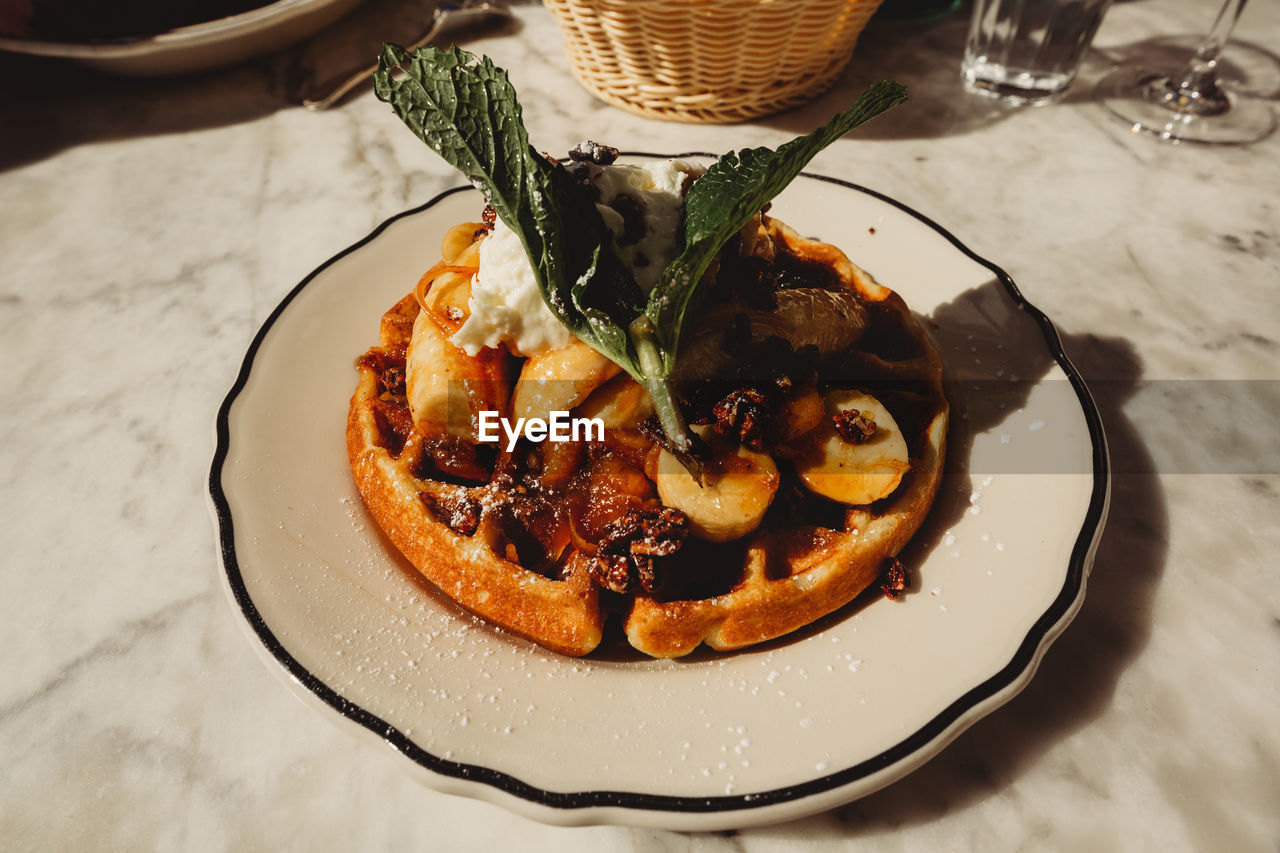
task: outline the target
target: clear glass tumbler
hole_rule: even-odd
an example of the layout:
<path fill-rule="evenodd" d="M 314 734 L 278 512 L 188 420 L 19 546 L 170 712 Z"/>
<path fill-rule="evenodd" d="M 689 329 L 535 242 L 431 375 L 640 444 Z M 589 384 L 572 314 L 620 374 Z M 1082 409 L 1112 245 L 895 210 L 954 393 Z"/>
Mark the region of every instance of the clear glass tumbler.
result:
<path fill-rule="evenodd" d="M 1039 105 L 1051 102 L 1062 96 L 1075 78 L 1083 54 L 1091 42 L 1111 0 L 974 0 L 972 16 L 962 67 L 962 76 L 967 90 L 1018 105 Z"/>

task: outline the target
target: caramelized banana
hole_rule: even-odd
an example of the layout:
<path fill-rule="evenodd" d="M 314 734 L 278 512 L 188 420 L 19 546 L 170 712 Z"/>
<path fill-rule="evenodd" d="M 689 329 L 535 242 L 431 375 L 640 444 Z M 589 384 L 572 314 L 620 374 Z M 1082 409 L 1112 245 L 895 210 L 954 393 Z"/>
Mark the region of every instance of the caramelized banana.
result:
<path fill-rule="evenodd" d="M 445 271 L 437 275 L 432 282 L 423 302 L 423 306 L 448 325 L 459 326 L 469 317 L 472 282 L 472 275 L 463 272 Z M 480 240 L 467 246 L 450 261 L 451 265 L 463 267 L 478 268 Z"/>
<path fill-rule="evenodd" d="M 428 423 L 443 427 L 451 434 L 476 439 L 478 412 L 482 410 L 504 411 L 507 390 L 502 369 L 503 353 L 498 349 L 486 349 L 473 358 L 450 342 L 436 320 L 427 312 L 420 312 L 414 322 L 412 337 L 406 356 L 406 391 L 409 409 L 416 424 Z"/>
<path fill-rule="evenodd" d="M 907 445 L 895 420 L 877 399 L 859 391 L 841 390 L 823 396 L 828 418 L 802 438 L 799 455 L 795 460 L 795 468 L 805 486 L 815 493 L 842 503 L 852 505 L 869 504 L 893 493 L 910 467 Z M 874 424 L 874 430 L 866 439 L 853 440 L 841 435 L 833 418 L 841 413 L 850 413 L 859 412 L 864 420 Z"/>
<path fill-rule="evenodd" d="M 625 429 L 635 429 L 641 421 L 653 414 L 654 410 L 651 398 L 646 390 L 628 375 L 618 375 L 591 393 L 576 409 L 576 414 L 583 417 L 598 418 L 602 421 L 606 430 Z"/>
<path fill-rule="evenodd" d="M 713 459 L 703 467 L 703 483 L 699 484 L 676 457 L 666 450 L 660 450 L 651 472 L 663 504 L 683 511 L 689 517 L 690 531 L 700 538 L 717 543 L 742 537 L 759 525 L 777 490 L 780 478 L 776 465 L 769 455 L 754 451 L 718 436 L 708 427 L 694 427 L 694 431 L 712 447 Z"/>
<path fill-rule="evenodd" d="M 442 239 L 441 250 L 441 258 L 448 264 L 461 264 L 469 262 L 461 260 L 461 255 L 470 247 L 479 242 L 475 236 L 487 230 L 488 226 L 482 222 L 466 222 L 453 226 L 447 231 Z"/>
<path fill-rule="evenodd" d="M 621 372 L 621 367 L 577 338 L 572 338 L 566 346 L 530 357 L 523 366 L 512 399 L 512 418 L 535 417 L 548 419 L 552 411 L 569 411 L 580 404 L 597 388 Z"/>

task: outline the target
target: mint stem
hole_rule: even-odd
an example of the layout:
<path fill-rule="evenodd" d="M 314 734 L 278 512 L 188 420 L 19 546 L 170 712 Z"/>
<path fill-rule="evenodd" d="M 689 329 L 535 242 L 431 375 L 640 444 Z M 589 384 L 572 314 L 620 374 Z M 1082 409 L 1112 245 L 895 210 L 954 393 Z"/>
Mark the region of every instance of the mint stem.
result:
<path fill-rule="evenodd" d="M 687 425 L 675 397 L 663 366 L 663 359 L 657 343 L 655 327 L 649 318 L 642 314 L 630 324 L 630 337 L 637 354 L 641 374 L 639 378 L 651 397 L 657 416 L 665 434 L 670 442 L 670 449 L 698 483 L 702 484 L 702 466 L 696 454 L 699 443 Z"/>

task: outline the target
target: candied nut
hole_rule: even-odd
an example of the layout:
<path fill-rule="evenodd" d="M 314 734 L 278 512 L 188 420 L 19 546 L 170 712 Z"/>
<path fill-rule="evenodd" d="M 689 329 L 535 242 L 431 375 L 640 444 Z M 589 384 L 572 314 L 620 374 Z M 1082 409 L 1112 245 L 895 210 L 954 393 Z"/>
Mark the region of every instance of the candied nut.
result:
<path fill-rule="evenodd" d="M 404 397 L 406 393 L 405 380 L 406 376 L 405 353 L 401 351 L 385 351 L 375 347 L 367 352 L 357 360 L 357 366 L 370 368 L 376 373 L 383 392 L 392 396 Z"/>
<path fill-rule="evenodd" d="M 712 410 L 715 431 L 722 435 L 730 435 L 738 439 L 741 444 L 753 450 L 760 451 L 763 446 L 763 435 L 770 416 L 769 401 L 764 394 L 753 388 L 745 387 L 732 392 L 716 403 Z"/>
<path fill-rule="evenodd" d="M 658 558 L 672 555 L 680 549 L 687 534 L 688 520 L 684 513 L 674 508 L 661 507 L 655 510 L 628 510 L 624 515 L 605 526 L 605 532 L 590 567 L 590 575 L 600 586 L 618 593 L 632 592 L 639 588 L 649 593 L 655 593 L 661 585 Z"/>
<path fill-rule="evenodd" d="M 877 427 L 874 417 L 874 412 L 851 409 L 836 412 L 832 417 L 836 432 L 845 441 L 852 444 L 864 444 L 876 435 Z"/>
<path fill-rule="evenodd" d="M 387 368 L 380 377 L 380 381 L 386 392 L 393 396 L 405 396 L 407 388 L 406 383 L 406 372 L 403 366 L 394 365 Z"/>
<path fill-rule="evenodd" d="M 583 141 L 574 146 L 569 152 L 570 159 L 575 162 L 589 162 L 599 166 L 607 166 L 613 164 L 620 154 L 619 149 L 597 143 L 593 141 Z"/>
<path fill-rule="evenodd" d="M 906 593 L 910 587 L 905 567 L 896 557 L 890 557 L 888 561 L 888 566 L 881 584 L 881 588 L 886 597 L 896 600 Z"/>
<path fill-rule="evenodd" d="M 618 593 L 626 593 L 630 588 L 630 563 L 626 557 L 616 557 L 597 554 L 589 568 L 589 572 L 592 578 L 602 587 Z"/>
<path fill-rule="evenodd" d="M 422 490 L 418 495 L 431 513 L 455 532 L 464 536 L 472 536 L 478 527 L 481 509 L 479 503 L 466 494 L 442 494 L 436 497 Z"/>
<path fill-rule="evenodd" d="M 638 430 L 642 436 L 654 444 L 678 457 L 683 455 L 666 434 L 657 415 L 652 415 L 638 424 Z M 692 437 L 692 445 L 688 454 L 696 459 L 710 459 L 712 454 L 706 445 L 695 433 Z M 709 423 L 708 419 L 691 418 L 689 422 L 696 424 Z"/>

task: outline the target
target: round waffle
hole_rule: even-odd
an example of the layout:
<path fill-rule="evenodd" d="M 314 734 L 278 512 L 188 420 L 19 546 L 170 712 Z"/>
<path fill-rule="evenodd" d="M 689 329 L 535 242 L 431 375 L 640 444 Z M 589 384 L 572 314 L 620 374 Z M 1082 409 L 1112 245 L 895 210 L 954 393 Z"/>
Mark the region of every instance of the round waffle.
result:
<path fill-rule="evenodd" d="M 348 412 L 347 445 L 357 486 L 376 523 L 416 569 L 458 604 L 487 620 L 561 654 L 584 655 L 600 645 L 608 618 L 615 614 L 631 646 L 653 657 L 681 657 L 704 643 L 717 650 L 738 649 L 791 633 L 842 607 L 883 576 L 926 516 L 940 483 L 948 419 L 939 358 L 924 330 L 898 295 L 875 281 L 833 246 L 801 237 L 782 223 L 765 216 L 734 250 L 751 259 L 752 280 L 778 293 L 811 283 L 846 300 L 856 293 L 861 328 L 853 344 L 812 356 L 813 347 L 801 347 L 815 364 L 806 389 L 852 389 L 877 401 L 901 432 L 909 457 L 887 493 L 865 504 L 846 505 L 813 493 L 802 473 L 805 446 L 821 428 L 805 417 L 803 430 L 775 426 L 760 449 L 770 457 L 772 503 L 749 531 L 728 538 L 694 530 L 643 548 L 643 584 L 603 572 L 610 536 L 617 536 L 628 509 L 655 519 L 669 516 L 654 482 L 662 437 L 645 425 L 646 401 L 632 380 L 593 363 L 593 352 L 561 363 L 587 365 L 583 374 L 559 377 L 570 391 L 557 405 L 604 418 L 606 440 L 535 444 L 524 440 L 512 450 L 476 442 L 476 405 L 529 408 L 529 384 L 516 379 L 542 368 L 491 349 L 470 360 L 459 350 L 440 350 L 453 318 L 436 301 L 411 292 L 383 316 L 378 344 L 356 362 L 361 375 Z M 455 380 L 434 380 L 453 400 L 434 409 L 424 401 L 422 371 L 448 371 L 441 362 L 458 363 Z M 485 231 L 478 227 L 460 242 L 455 228 L 443 245 L 444 265 L 452 264 Z M 773 392 L 774 409 L 800 409 L 801 392 L 787 380 L 785 392 Z M 697 401 L 702 377 L 686 380 L 683 397 Z M 743 267 L 726 258 L 717 275 L 741 275 Z M 454 280 L 430 286 L 444 300 Z M 690 420 L 698 420 L 698 404 L 691 402 Z M 742 383 L 740 368 L 729 386 Z M 444 353 L 429 361 L 422 352 Z"/>

